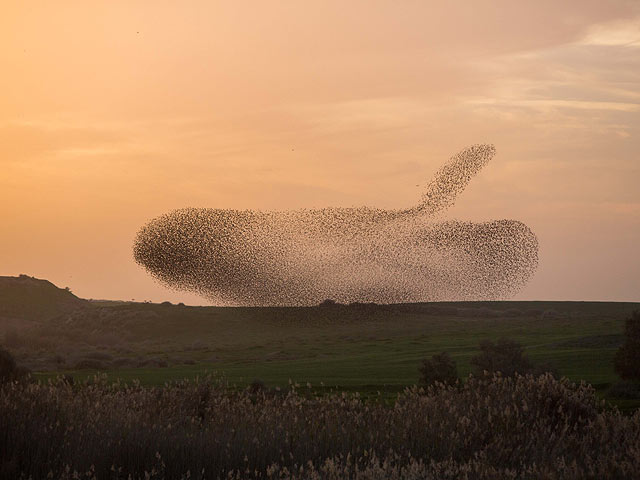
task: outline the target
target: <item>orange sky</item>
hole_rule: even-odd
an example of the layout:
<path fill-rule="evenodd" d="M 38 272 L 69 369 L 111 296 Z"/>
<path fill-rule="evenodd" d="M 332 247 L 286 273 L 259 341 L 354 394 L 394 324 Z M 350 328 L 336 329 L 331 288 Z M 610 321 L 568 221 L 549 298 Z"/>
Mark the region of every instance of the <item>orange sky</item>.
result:
<path fill-rule="evenodd" d="M 0 275 L 30 274 L 69 288 L 82 297 L 206 303 L 196 296 L 165 290 L 132 261 L 131 245 L 138 228 L 154 216 L 185 206 L 259 209 L 365 205 L 392 208 L 416 204 L 425 182 L 448 157 L 466 145 L 483 142 L 495 143 L 498 156 L 469 186 L 447 217 L 477 221 L 512 217 L 528 224 L 540 238 L 540 268 L 518 299 L 640 300 L 640 7 L 637 1 L 475 1 L 451 7 L 440 1 L 198 1 L 170 2 L 152 1 L 4 1 L 0 18 Z"/>

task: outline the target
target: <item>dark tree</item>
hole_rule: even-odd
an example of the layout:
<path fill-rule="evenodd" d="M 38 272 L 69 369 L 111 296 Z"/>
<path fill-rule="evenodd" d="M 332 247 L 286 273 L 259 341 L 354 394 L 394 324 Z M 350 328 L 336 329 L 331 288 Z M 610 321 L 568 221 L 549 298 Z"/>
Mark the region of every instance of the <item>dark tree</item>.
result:
<path fill-rule="evenodd" d="M 319 306 L 322 307 L 330 307 L 338 305 L 338 304 L 339 303 L 332 299 L 326 299 L 320 303 Z"/>
<path fill-rule="evenodd" d="M 625 340 L 623 344 L 616 353 L 614 360 L 614 365 L 615 371 L 619 374 L 621 378 L 628 380 L 640 380 L 640 311 L 636 309 L 626 321 L 625 326 Z"/>
<path fill-rule="evenodd" d="M 254 394 L 265 391 L 267 389 L 266 385 L 263 380 L 258 379 L 254 379 L 248 387 L 247 387 L 249 391 L 250 392 Z"/>
<path fill-rule="evenodd" d="M 421 383 L 428 386 L 437 382 L 445 384 L 454 384 L 458 378 L 456 363 L 446 352 L 442 352 L 442 353 L 434 355 L 430 359 L 426 358 L 423 361 L 422 365 L 419 369 Z"/>
<path fill-rule="evenodd" d="M 524 348 L 521 344 L 509 339 L 501 338 L 495 343 L 489 340 L 481 341 L 480 346 L 481 353 L 471 358 L 470 362 L 475 371 L 475 375 L 482 375 L 485 371 L 491 373 L 500 372 L 505 376 L 514 376 L 516 372 L 522 375 L 534 372 L 534 367 L 528 358 L 524 356 Z"/>
<path fill-rule="evenodd" d="M 11 353 L 7 350 L 1 347 L 0 348 L 0 383 L 7 381 L 12 381 L 17 379 L 24 375 L 25 371 L 24 369 L 19 367 Z"/>

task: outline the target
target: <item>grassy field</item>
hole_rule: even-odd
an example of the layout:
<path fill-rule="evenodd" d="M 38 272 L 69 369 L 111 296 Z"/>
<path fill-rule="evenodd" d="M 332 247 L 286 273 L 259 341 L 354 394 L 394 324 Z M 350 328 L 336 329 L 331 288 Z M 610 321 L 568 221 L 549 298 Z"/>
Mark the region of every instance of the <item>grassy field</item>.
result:
<path fill-rule="evenodd" d="M 96 348 L 108 357 L 118 356 L 118 361 L 108 362 L 101 369 L 111 378 L 138 379 L 144 384 L 160 384 L 173 379 L 192 378 L 214 372 L 241 386 L 259 379 L 269 386 L 286 386 L 290 381 L 351 390 L 393 392 L 418 382 L 418 367 L 422 359 L 445 350 L 456 360 L 461 378 L 470 372 L 469 359 L 478 352 L 478 344 L 483 339 L 511 338 L 526 346 L 526 353 L 533 361 L 550 363 L 563 375 L 575 381 L 583 380 L 603 390 L 619 380 L 613 369 L 612 359 L 622 340 L 624 320 L 640 304 L 585 302 L 457 302 L 448 303 L 397 305 L 334 305 L 300 308 L 231 308 L 144 304 L 100 304 L 93 315 L 82 314 L 66 321 L 66 329 L 73 332 L 86 332 L 87 338 L 109 339 L 101 344 L 96 339 L 82 348 Z M 84 378 L 99 369 L 76 369 L 72 364 L 54 368 L 36 369 L 36 377 L 45 378 L 62 373 Z M 146 358 L 160 359 L 168 365 L 164 368 L 135 364 L 135 360 Z M 50 336 L 61 327 L 48 325 Z"/>

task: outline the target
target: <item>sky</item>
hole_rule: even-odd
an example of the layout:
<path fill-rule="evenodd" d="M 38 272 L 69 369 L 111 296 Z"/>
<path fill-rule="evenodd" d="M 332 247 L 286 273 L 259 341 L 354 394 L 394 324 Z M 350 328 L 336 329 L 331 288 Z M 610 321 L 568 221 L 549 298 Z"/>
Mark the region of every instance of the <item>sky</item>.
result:
<path fill-rule="evenodd" d="M 3 0 L 0 36 L 0 275 L 29 274 L 65 286 L 81 297 L 208 304 L 206 299 L 160 286 L 133 261 L 132 244 L 138 230 L 150 219 L 177 208 L 297 209 L 327 206 L 401 208 L 418 203 L 424 185 L 449 157 L 469 144 L 493 142 L 498 153 L 443 218 L 476 221 L 517 218 L 538 235 L 540 263 L 536 275 L 515 299 L 640 301 L 640 4 L 636 1 L 567 0 L 442 2 L 421 0 L 281 1 L 58 1 Z"/>

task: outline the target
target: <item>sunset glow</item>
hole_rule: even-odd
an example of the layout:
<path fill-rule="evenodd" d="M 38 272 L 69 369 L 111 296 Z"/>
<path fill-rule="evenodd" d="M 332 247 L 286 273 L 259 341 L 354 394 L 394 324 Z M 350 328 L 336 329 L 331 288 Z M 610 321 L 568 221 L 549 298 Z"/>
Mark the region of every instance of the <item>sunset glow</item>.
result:
<path fill-rule="evenodd" d="M 205 303 L 201 297 L 168 290 L 146 275 L 131 257 L 132 242 L 143 223 L 176 208 L 293 209 L 331 206 L 401 208 L 413 205 L 436 170 L 453 153 L 472 143 L 493 143 L 497 152 L 493 164 L 472 182 L 445 217 L 473 221 L 517 219 L 529 225 L 539 239 L 539 268 L 517 299 L 638 301 L 640 289 L 640 6 L 634 1 L 511 2 L 506 1 L 473 1 L 464 6 L 445 6 L 447 2 L 335 1 L 301 2 L 123 2 L 4 2 L 0 19 L 0 200 L 0 275 L 26 274 L 47 279 L 83 297 Z"/>

